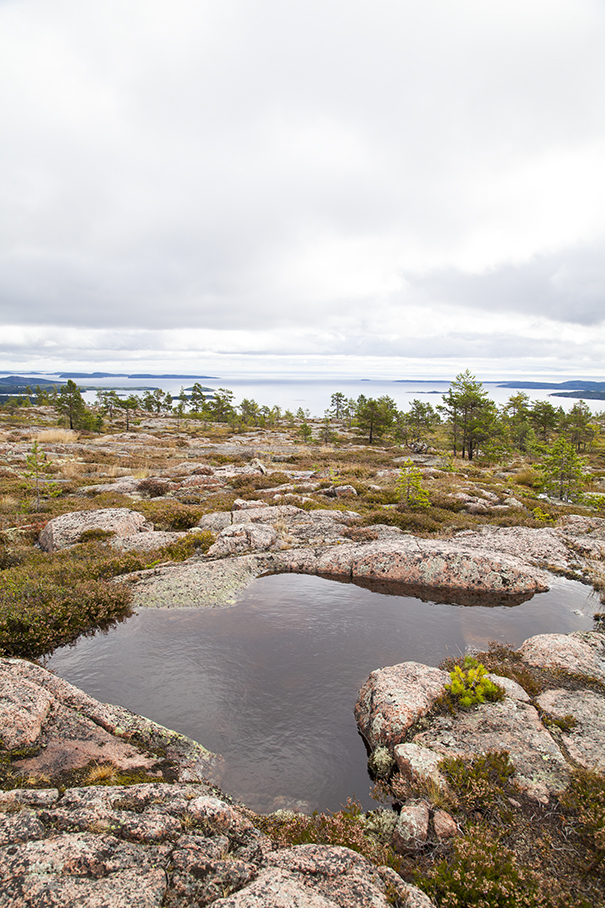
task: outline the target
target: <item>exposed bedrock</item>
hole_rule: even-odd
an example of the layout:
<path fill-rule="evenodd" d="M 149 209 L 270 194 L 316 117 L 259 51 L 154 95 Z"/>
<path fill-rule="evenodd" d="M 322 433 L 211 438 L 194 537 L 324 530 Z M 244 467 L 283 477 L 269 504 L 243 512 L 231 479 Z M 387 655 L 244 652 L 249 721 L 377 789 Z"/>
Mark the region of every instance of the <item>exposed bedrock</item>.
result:
<path fill-rule="evenodd" d="M 377 867 L 351 850 L 339 846 L 305 845 L 277 850 L 255 824 L 254 815 L 229 800 L 202 777 L 216 759 L 199 745 L 118 707 L 102 704 L 41 667 L 20 659 L 1 659 L 0 668 L 0 724 L 3 730 L 0 754 L 22 777 L 44 774 L 51 783 L 62 782 L 61 787 L 0 791 L 0 908 L 19 905 L 23 908 L 79 908 L 85 904 L 109 908 L 186 908 L 191 905 L 219 905 L 234 908 L 283 908 L 294 905 L 305 908 L 388 908 L 395 894 L 407 908 L 433 908 L 433 903 L 420 890 L 404 882 L 391 868 Z M 121 771 L 137 769 L 158 775 L 158 782 L 129 785 L 63 787 L 66 772 L 107 761 Z M 163 783 L 161 769 L 169 762 L 181 783 Z"/>
<path fill-rule="evenodd" d="M 540 571 L 522 562 L 517 558 L 492 552 L 478 551 L 457 541 L 421 539 L 407 536 L 397 540 L 363 544 L 350 544 L 333 548 L 320 555 L 317 561 L 317 573 L 336 576 L 349 576 L 353 579 L 394 582 L 431 588 L 458 590 L 482 593 L 503 593 L 514 595 L 544 591 L 548 589 L 547 577 Z"/>
<path fill-rule="evenodd" d="M 448 673 L 428 666 L 410 662 L 378 669 L 372 672 L 361 689 L 355 708 L 356 721 L 370 749 L 388 748 L 403 775 L 421 782 L 431 779 L 439 788 L 443 783 L 437 763 L 445 757 L 473 757 L 488 751 L 505 750 L 509 753 L 519 787 L 536 800 L 546 802 L 565 788 L 574 765 L 603 770 L 605 746 L 605 636 L 598 632 L 582 632 L 568 635 L 541 635 L 528 639 L 517 651 L 527 665 L 545 669 L 557 683 L 534 699 L 518 684 L 506 678 L 490 675 L 505 691 L 504 699 L 498 702 L 486 702 L 453 714 L 435 708 L 450 679 Z M 569 720 L 561 731 L 551 719 Z"/>
<path fill-rule="evenodd" d="M 162 778 L 167 771 L 169 778 L 178 778 L 184 781 L 204 779 L 220 765 L 221 758 L 189 739 L 135 714 L 122 707 L 101 703 L 42 667 L 21 659 L 1 658 L 0 663 L 0 755 L 9 759 L 14 770 L 24 775 L 55 777 L 78 770 L 92 762 L 110 762 L 122 772 L 137 769 Z"/>
<path fill-rule="evenodd" d="M 351 580 L 363 584 L 397 584 L 412 594 L 472 604 L 476 597 L 492 597 L 491 604 L 520 601 L 549 588 L 550 570 L 587 578 L 596 572 L 605 551 L 603 520 L 568 517 L 558 528 L 488 527 L 444 539 L 414 537 L 388 525 L 359 526 L 359 515 L 353 511 L 324 509 L 306 511 L 292 505 L 267 506 L 263 501 L 240 501 L 236 502 L 232 511 L 214 513 L 201 518 L 199 526 L 219 534 L 206 556 L 198 556 L 185 563 L 133 575 L 130 580 L 139 584 L 134 604 L 215 606 L 231 603 L 236 593 L 262 572 L 298 572 Z M 158 547 L 184 534 L 159 533 L 137 512 L 126 509 L 101 509 L 64 515 L 50 521 L 40 535 L 40 545 L 48 551 L 76 544 L 87 530 L 103 530 L 112 534 L 110 544 L 119 549 Z"/>

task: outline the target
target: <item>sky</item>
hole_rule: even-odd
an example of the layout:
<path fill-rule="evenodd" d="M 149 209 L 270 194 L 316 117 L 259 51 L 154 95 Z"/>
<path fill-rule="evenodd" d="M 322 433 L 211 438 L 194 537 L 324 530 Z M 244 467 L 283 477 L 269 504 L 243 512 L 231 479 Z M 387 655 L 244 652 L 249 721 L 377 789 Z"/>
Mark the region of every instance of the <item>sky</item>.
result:
<path fill-rule="evenodd" d="M 0 0 L 0 368 L 12 371 L 69 369 L 200 373 L 310 373 L 393 378 L 448 378 L 467 368 L 483 380 L 511 377 L 605 378 L 605 6 L 598 0 L 136 0 Z"/>

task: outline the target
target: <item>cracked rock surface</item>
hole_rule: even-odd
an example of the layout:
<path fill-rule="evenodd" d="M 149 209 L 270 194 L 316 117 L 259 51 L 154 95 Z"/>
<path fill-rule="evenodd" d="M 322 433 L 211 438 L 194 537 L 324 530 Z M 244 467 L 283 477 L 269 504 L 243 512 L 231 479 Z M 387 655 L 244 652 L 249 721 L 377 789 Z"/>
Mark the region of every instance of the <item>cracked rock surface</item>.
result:
<path fill-rule="evenodd" d="M 405 883 L 388 867 L 376 867 L 356 853 L 339 846 L 302 845 L 273 852 L 270 840 L 259 831 L 245 812 L 217 797 L 209 796 L 202 785 L 152 784 L 130 786 L 74 788 L 61 795 L 55 788 L 41 791 L 17 790 L 0 793 L 0 874 L 3 881 L 0 902 L 1 908 L 79 908 L 84 905 L 96 908 L 152 908 L 215 904 L 224 908 L 292 908 L 387 908 L 393 890 L 404 905 L 431 908 L 432 903 L 421 891 Z"/>

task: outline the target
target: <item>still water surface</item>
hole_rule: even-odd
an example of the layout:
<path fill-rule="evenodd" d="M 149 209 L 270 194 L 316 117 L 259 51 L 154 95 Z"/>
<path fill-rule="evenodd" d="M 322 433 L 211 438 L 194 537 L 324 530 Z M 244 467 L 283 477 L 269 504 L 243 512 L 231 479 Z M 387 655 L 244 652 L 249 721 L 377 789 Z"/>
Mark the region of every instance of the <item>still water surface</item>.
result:
<path fill-rule="evenodd" d="M 445 656 L 486 647 L 491 639 L 518 645 L 532 634 L 590 629 L 598 603 L 585 585 L 557 578 L 551 590 L 515 607 L 460 606 L 425 602 L 312 576 L 287 574 L 262 577 L 252 584 L 234 607 L 223 609 L 145 609 L 117 627 L 56 651 L 48 667 L 101 701 L 119 704 L 191 737 L 225 758 L 225 767 L 219 782 L 226 791 L 262 813 L 288 806 L 308 810 L 337 809 L 350 796 L 356 796 L 367 809 L 372 806 L 364 745 L 357 732 L 352 710 L 358 691 L 372 669 L 409 660 L 438 665 Z"/>

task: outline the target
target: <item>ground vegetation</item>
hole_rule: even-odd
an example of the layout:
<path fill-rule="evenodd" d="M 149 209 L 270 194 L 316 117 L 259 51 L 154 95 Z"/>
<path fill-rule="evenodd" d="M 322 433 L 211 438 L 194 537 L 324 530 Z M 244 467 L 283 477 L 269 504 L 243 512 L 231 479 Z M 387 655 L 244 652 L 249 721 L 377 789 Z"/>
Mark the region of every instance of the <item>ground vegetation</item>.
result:
<path fill-rule="evenodd" d="M 319 419 L 247 400 L 236 406 L 233 394 L 225 389 L 213 396 L 201 390 L 178 396 L 177 411 L 161 391 L 127 403 L 116 392 L 104 392 L 93 407 L 85 405 L 77 388 L 61 393 L 43 390 L 0 410 L 0 653 L 34 658 L 130 614 L 130 587 L 121 579 L 130 572 L 202 555 L 214 538 L 207 530 L 191 533 L 151 552 L 114 551 L 108 534 L 90 534 L 66 550 L 48 555 L 35 547 L 40 531 L 50 518 L 69 512 L 104 507 L 127 507 L 141 512 L 159 530 L 183 532 L 195 528 L 202 516 L 233 508 L 235 500 L 294 501 L 304 508 L 350 508 L 360 515 L 357 525 L 346 529 L 348 539 L 372 538 L 374 524 L 390 524 L 422 536 L 448 536 L 487 525 L 540 527 L 572 515 L 605 516 L 605 418 L 580 402 L 569 413 L 516 392 L 500 410 L 488 401 L 479 381 L 462 372 L 438 409 L 417 400 L 402 414 L 390 398 L 350 400 L 335 390 L 328 413 Z M 418 881 L 443 906 L 598 906 L 604 904 L 604 782 L 598 773 L 578 772 L 566 794 L 548 807 L 531 804 L 515 789 L 502 752 L 471 764 L 443 766 L 456 799 L 453 809 L 462 833 L 453 846 L 433 841 L 416 857 L 397 855 L 369 829 L 367 816 L 351 804 L 335 815 L 267 819 L 265 831 L 278 843 L 317 841 L 348 845 Z M 517 680 L 532 696 L 552 680 L 520 663 L 511 649 L 496 646 L 476 658 L 484 668 Z M 455 695 L 464 709 L 486 695 L 484 675 L 475 665 L 459 665 Z M 348 486 L 346 505 L 336 492 Z"/>

